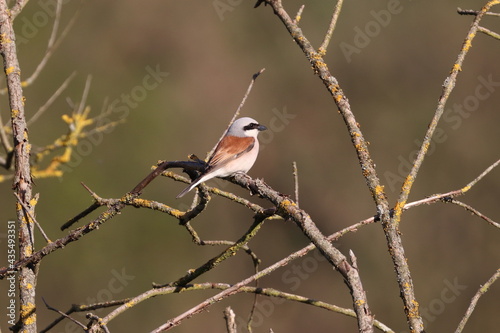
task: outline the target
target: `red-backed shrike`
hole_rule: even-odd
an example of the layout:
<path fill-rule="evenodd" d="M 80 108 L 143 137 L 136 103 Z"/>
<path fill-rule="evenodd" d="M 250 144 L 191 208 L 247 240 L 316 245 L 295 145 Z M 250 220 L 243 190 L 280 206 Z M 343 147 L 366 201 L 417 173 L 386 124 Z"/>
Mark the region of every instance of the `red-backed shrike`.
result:
<path fill-rule="evenodd" d="M 177 199 L 181 197 L 199 184 L 215 177 L 226 177 L 238 173 L 244 173 L 248 172 L 256 160 L 259 150 L 259 144 L 257 137 L 259 132 L 267 129 L 265 126 L 261 125 L 254 119 L 248 117 L 244 117 L 236 120 L 229 128 L 225 135 L 218 144 L 213 154 L 210 158 L 205 168 L 201 173 L 190 185 L 177 195 Z"/>

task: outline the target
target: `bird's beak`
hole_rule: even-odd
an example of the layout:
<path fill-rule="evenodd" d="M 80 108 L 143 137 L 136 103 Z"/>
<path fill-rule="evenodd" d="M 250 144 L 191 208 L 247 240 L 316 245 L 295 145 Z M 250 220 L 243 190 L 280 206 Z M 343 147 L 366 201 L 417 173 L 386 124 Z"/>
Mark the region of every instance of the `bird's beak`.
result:
<path fill-rule="evenodd" d="M 260 125 L 256 128 L 260 131 L 268 130 L 267 129 L 267 127 L 263 125 L 258 124 Z"/>

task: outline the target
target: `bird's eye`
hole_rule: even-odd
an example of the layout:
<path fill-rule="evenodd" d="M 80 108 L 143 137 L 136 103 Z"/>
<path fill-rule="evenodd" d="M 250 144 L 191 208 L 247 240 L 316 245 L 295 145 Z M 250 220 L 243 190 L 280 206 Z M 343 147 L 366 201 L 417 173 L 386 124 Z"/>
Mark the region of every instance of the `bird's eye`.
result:
<path fill-rule="evenodd" d="M 246 130 L 250 130 L 255 129 L 259 127 L 259 124 L 255 123 L 251 123 L 247 125 L 243 128 L 246 132 Z"/>

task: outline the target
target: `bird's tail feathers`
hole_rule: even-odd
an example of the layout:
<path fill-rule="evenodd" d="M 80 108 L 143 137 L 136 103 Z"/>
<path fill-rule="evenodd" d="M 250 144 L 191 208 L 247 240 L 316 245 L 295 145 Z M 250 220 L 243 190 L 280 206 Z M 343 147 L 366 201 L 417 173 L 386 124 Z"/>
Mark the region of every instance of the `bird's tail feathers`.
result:
<path fill-rule="evenodd" d="M 204 178 L 200 177 L 196 179 L 188 186 L 176 196 L 176 198 L 180 198 L 190 191 L 196 186 L 204 180 L 202 179 Z"/>

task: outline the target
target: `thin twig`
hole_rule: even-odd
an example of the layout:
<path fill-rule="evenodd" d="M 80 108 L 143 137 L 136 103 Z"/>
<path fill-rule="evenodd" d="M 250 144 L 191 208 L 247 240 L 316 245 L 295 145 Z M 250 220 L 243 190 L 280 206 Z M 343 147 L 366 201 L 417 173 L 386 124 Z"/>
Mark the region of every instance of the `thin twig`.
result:
<path fill-rule="evenodd" d="M 298 206 L 299 204 L 299 189 L 298 174 L 298 170 L 296 161 L 293 161 L 293 170 L 295 189 L 295 201 Z"/>
<path fill-rule="evenodd" d="M 472 15 L 477 16 L 481 11 L 472 10 L 468 9 L 461 9 L 459 6 L 457 9 L 458 14 L 463 15 Z M 484 15 L 496 16 L 500 16 L 500 13 L 492 12 L 485 12 Z"/>
<path fill-rule="evenodd" d="M 86 103 L 88 96 L 92 79 L 92 75 L 88 75 L 86 80 L 84 88 L 80 102 L 78 107 L 75 113 L 78 114 L 82 114 L 85 108 Z"/>
<path fill-rule="evenodd" d="M 11 154 L 12 154 L 12 147 L 10 143 L 11 139 L 8 138 L 6 133 L 3 121 L 0 114 L 0 139 L 2 143 L 2 145 L 6 154 L 6 155 Z M 7 170 L 10 166 L 10 163 L 5 162 L 5 167 Z"/>
<path fill-rule="evenodd" d="M 86 331 L 86 332 L 95 333 L 104 331 L 106 333 L 110 333 L 109 329 L 108 329 L 106 324 L 103 323 L 101 318 L 95 314 L 89 313 L 85 316 L 93 322 L 98 326 L 98 330 L 93 324 L 93 327 L 87 330 Z"/>
<path fill-rule="evenodd" d="M 471 206 L 455 199 L 451 198 L 448 200 L 443 200 L 444 202 L 451 203 L 457 205 L 461 207 L 484 220 L 493 226 L 497 228 L 500 228 L 500 224 L 494 221 Z"/>
<path fill-rule="evenodd" d="M 94 304 L 84 305 L 73 304 L 68 311 L 55 320 L 42 330 L 38 333 L 47 333 L 60 322 L 73 313 L 84 312 L 112 307 L 122 305 L 130 301 L 130 298 L 126 298 L 126 299 L 95 303 Z"/>
<path fill-rule="evenodd" d="M 79 14 L 79 10 L 77 10 L 65 28 L 57 39 L 55 38 L 56 34 L 59 24 L 61 13 L 62 0 L 58 0 L 57 4 L 56 15 L 53 27 L 51 36 L 48 42 L 48 45 L 44 56 L 30 77 L 23 81 L 23 86 L 25 87 L 29 86 L 34 83 L 47 64 L 53 54 L 67 35 L 74 24 Z"/>
<path fill-rule="evenodd" d="M 55 13 L 55 17 L 50 37 L 48 41 L 48 44 L 47 49 L 49 49 L 53 46 L 57 39 L 57 35 L 59 27 L 60 19 L 61 19 L 62 7 L 63 1 L 61 0 L 57 0 L 56 8 Z"/>
<path fill-rule="evenodd" d="M 488 29 L 480 26 L 479 28 L 478 26 L 478 31 L 479 31 L 494 38 L 498 40 L 500 40 L 500 34 L 499 34 Z"/>
<path fill-rule="evenodd" d="M 305 7 L 305 5 L 301 5 L 293 21 L 295 24 L 299 24 L 299 23 L 301 19 L 302 14 Z"/>
<path fill-rule="evenodd" d="M 254 217 L 254 221 L 248 230 L 244 235 L 221 253 L 218 255 L 212 258 L 196 269 L 190 271 L 184 276 L 173 282 L 161 285 L 154 284 L 155 287 L 160 288 L 167 286 L 171 286 L 182 287 L 194 280 L 196 278 L 217 266 L 225 260 L 232 257 L 235 253 L 249 242 L 257 233 L 260 229 L 263 223 L 269 216 L 262 214 L 256 214 Z"/>
<path fill-rule="evenodd" d="M 255 293 L 250 313 L 247 322 L 247 330 L 251 333 L 252 333 L 252 324 L 255 312 L 257 308 L 258 295 L 259 294 Z M 253 259 L 254 269 L 255 273 L 253 274 L 258 274 L 259 270 L 259 266 L 261 261 L 255 256 Z M 255 283 L 255 289 L 259 288 L 259 286 L 260 280 L 256 280 Z"/>
<path fill-rule="evenodd" d="M 466 312 L 454 333 L 461 333 L 463 330 L 468 320 L 472 314 L 481 296 L 485 294 L 492 285 L 500 276 L 500 269 L 497 269 L 496 271 L 485 284 L 481 286 L 481 287 L 476 293 L 473 297 L 469 306 Z"/>
<path fill-rule="evenodd" d="M 23 202 L 18 194 L 19 193 L 14 193 L 14 194 L 30 219 L 33 221 L 38 228 L 47 243 L 49 243 L 51 242 L 41 226 L 32 214 L 31 211 L 31 209 Z M 38 196 L 36 194 L 33 199 L 33 200 L 37 201 L 38 200 Z"/>
<path fill-rule="evenodd" d="M 68 86 L 71 81 L 75 76 L 77 72 L 73 72 L 61 85 L 44 104 L 41 106 L 39 108 L 32 117 L 28 120 L 27 124 L 30 125 L 34 122 L 45 112 L 62 93 Z"/>
<path fill-rule="evenodd" d="M 492 164 L 486 169 L 477 177 L 466 185 L 462 190 L 464 192 L 468 191 L 473 186 L 476 184 L 489 173 L 500 164 L 500 159 L 498 160 Z"/>
<path fill-rule="evenodd" d="M 11 15 L 13 21 L 19 14 L 20 14 L 24 7 L 28 2 L 30 0 L 16 0 L 16 3 L 12 6 L 11 11 Z"/>
<path fill-rule="evenodd" d="M 337 22 L 342 8 L 343 2 L 343 0 L 337 0 L 335 7 L 327 32 L 321 45 L 318 49 L 319 53 L 323 55 L 323 56 L 326 54 L 328 46 L 332 37 Z"/>
<path fill-rule="evenodd" d="M 65 313 L 57 309 L 50 306 L 49 305 L 43 297 L 42 298 L 42 299 L 47 309 L 54 311 L 58 313 L 65 318 L 69 319 L 70 320 L 79 326 L 83 329 L 86 330 L 86 325 L 83 324 L 78 321 Z"/>
<path fill-rule="evenodd" d="M 426 133 L 411 170 L 404 182 L 396 205 L 394 209 L 394 224 L 399 222 L 402 209 L 405 205 L 416 177 L 426 155 L 436 128 L 441 117 L 444 112 L 444 109 L 450 95 L 454 88 L 459 73 L 462 69 L 462 66 L 466 56 L 472 45 L 472 41 L 476 35 L 479 27 L 479 23 L 488 9 L 495 5 L 500 3 L 500 1 L 496 0 L 494 1 L 489 1 L 476 16 L 474 21 L 469 30 L 456 60 L 452 67 L 450 74 L 446 79 L 443 88 L 435 113 Z"/>
<path fill-rule="evenodd" d="M 252 75 L 252 77 L 251 81 L 243 98 L 240 104 L 234 114 L 228 126 L 222 135 L 217 142 L 217 143 L 209 153 L 207 156 L 207 160 L 212 156 L 217 146 L 226 134 L 230 127 L 239 115 L 253 87 L 253 85 L 256 80 L 259 76 L 261 74 L 266 70 L 263 67 L 260 71 Z"/>

